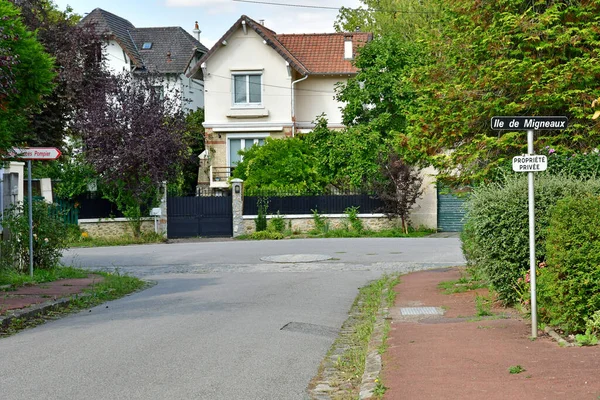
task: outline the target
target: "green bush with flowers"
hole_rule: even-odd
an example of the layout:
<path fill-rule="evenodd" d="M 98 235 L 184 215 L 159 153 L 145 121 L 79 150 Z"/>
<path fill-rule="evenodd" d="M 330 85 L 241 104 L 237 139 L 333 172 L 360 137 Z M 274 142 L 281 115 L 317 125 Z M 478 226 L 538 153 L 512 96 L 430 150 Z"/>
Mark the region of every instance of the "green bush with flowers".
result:
<path fill-rule="evenodd" d="M 63 220 L 62 210 L 54 204 L 48 204 L 43 201 L 34 201 L 32 205 L 33 217 L 33 245 L 34 269 L 50 269 L 58 266 L 63 251 L 67 246 L 67 227 Z M 0 267 L 21 272 L 28 270 L 29 266 L 29 229 L 28 206 L 20 204 L 5 210 L 1 225 L 5 231 L 5 240 L 0 241 Z"/>

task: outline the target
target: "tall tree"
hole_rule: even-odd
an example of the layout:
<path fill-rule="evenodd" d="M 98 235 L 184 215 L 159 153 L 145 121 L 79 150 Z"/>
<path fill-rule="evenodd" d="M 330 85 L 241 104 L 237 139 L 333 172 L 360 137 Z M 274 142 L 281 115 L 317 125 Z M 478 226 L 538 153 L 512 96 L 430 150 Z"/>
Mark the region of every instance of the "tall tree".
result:
<path fill-rule="evenodd" d="M 522 132 L 496 133 L 490 129 L 490 117 L 497 115 L 566 115 L 570 121 L 567 131 L 541 131 L 536 138 L 536 149 L 549 145 L 559 150 L 588 151 L 598 146 L 600 138 L 600 125 L 591 119 L 594 110 L 589 106 L 598 95 L 600 33 L 597 28 L 600 21 L 600 1 L 549 1 L 508 0 L 497 2 L 469 0 L 458 0 L 448 3 L 448 10 L 438 21 L 440 31 L 432 30 L 425 38 L 434 61 L 412 73 L 419 100 L 410 114 L 407 133 L 401 137 L 406 149 L 405 156 L 410 160 L 433 164 L 449 179 L 464 183 L 489 179 L 498 165 L 508 158 L 526 152 L 526 135 Z"/>
<path fill-rule="evenodd" d="M 167 90 L 163 95 L 161 82 L 159 78 L 147 75 L 134 76 L 125 73 L 111 78 L 110 84 L 103 87 L 101 95 L 91 96 L 86 108 L 80 112 L 76 119 L 75 128 L 82 132 L 86 159 L 96 170 L 104 186 L 103 192 L 109 200 L 114 201 L 131 223 L 134 235 L 139 236 L 140 232 L 142 212 L 147 205 L 156 199 L 157 192 L 163 182 L 175 177 L 178 171 L 178 166 L 186 161 L 187 147 L 184 138 L 184 133 L 186 128 L 185 117 L 175 94 Z"/>
<path fill-rule="evenodd" d="M 30 145 L 47 146 L 61 146 L 76 110 L 84 106 L 89 100 L 90 91 L 85 87 L 103 85 L 107 77 L 102 60 L 103 39 L 95 32 L 92 25 L 78 26 L 80 18 L 69 8 L 62 12 L 49 0 L 13 0 L 20 8 L 23 21 L 29 29 L 37 32 L 38 38 L 48 53 L 54 57 L 56 67 L 55 90 L 47 97 L 45 106 L 30 123 L 29 134 L 26 138 Z"/>
<path fill-rule="evenodd" d="M 0 92 L 0 149 L 4 150 L 17 142 L 21 142 L 26 134 L 34 113 L 38 111 L 43 103 L 44 97 L 51 93 L 53 86 L 53 60 L 44 50 L 43 46 L 38 42 L 34 33 L 26 29 L 21 20 L 18 9 L 6 0 L 0 0 L 0 66 L 0 81 L 2 85 Z"/>
<path fill-rule="evenodd" d="M 415 39 L 418 31 L 423 28 L 431 29 L 442 6 L 444 0 L 361 0 L 362 6 L 357 8 L 342 7 L 333 27 L 338 31 L 351 32 L 357 30 L 374 33 L 377 37 L 393 33 L 405 40 L 410 41 Z"/>

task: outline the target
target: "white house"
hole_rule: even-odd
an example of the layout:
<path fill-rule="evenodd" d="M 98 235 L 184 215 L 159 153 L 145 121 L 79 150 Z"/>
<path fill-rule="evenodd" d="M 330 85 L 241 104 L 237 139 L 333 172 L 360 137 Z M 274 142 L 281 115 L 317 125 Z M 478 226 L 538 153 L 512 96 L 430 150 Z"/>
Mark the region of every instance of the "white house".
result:
<path fill-rule="evenodd" d="M 93 23 L 96 31 L 105 36 L 106 41 L 105 54 L 108 67 L 112 72 L 131 72 L 136 73 L 151 72 L 160 74 L 165 80 L 166 89 L 175 88 L 181 93 L 184 107 L 193 110 L 204 107 L 204 82 L 196 77 L 185 76 L 208 50 L 205 46 L 200 43 L 200 31 L 196 22 L 195 30 L 196 39 L 180 27 L 137 28 L 127 20 L 97 7 L 82 19 L 81 24 Z"/>
<path fill-rule="evenodd" d="M 335 98 L 335 85 L 358 73 L 352 62 L 357 48 L 372 39 L 372 34 L 363 32 L 314 34 L 278 34 L 243 14 L 234 24 L 199 61 L 186 76 L 204 80 L 205 86 L 205 105 L 206 151 L 202 154 L 199 175 L 199 188 L 227 189 L 231 169 L 240 159 L 239 150 L 251 147 L 255 143 L 261 144 L 266 137 L 283 138 L 310 131 L 317 116 L 325 112 L 331 128 L 342 128 L 341 104 Z"/>

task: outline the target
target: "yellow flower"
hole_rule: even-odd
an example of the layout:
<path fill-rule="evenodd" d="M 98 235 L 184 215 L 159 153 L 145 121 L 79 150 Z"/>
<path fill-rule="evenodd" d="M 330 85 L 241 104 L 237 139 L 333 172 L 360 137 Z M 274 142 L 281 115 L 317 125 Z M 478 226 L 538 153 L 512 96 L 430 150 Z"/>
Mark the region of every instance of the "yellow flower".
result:
<path fill-rule="evenodd" d="M 82 232 L 81 235 L 82 239 L 83 237 L 84 239 L 89 237 L 89 234 L 86 232 Z"/>

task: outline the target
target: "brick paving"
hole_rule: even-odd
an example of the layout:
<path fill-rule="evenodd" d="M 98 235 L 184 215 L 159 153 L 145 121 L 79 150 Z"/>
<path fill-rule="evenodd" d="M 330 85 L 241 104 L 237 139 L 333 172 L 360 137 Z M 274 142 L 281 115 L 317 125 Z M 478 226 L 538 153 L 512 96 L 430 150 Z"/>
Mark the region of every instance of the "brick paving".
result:
<path fill-rule="evenodd" d="M 90 274 L 87 278 L 71 279 L 66 279 L 50 282 L 20 287 L 15 290 L 6 290 L 0 291 L 0 317 L 9 311 L 31 308 L 31 306 L 64 298 L 81 293 L 86 289 L 97 283 L 102 281 L 104 278 L 98 275 Z"/>

